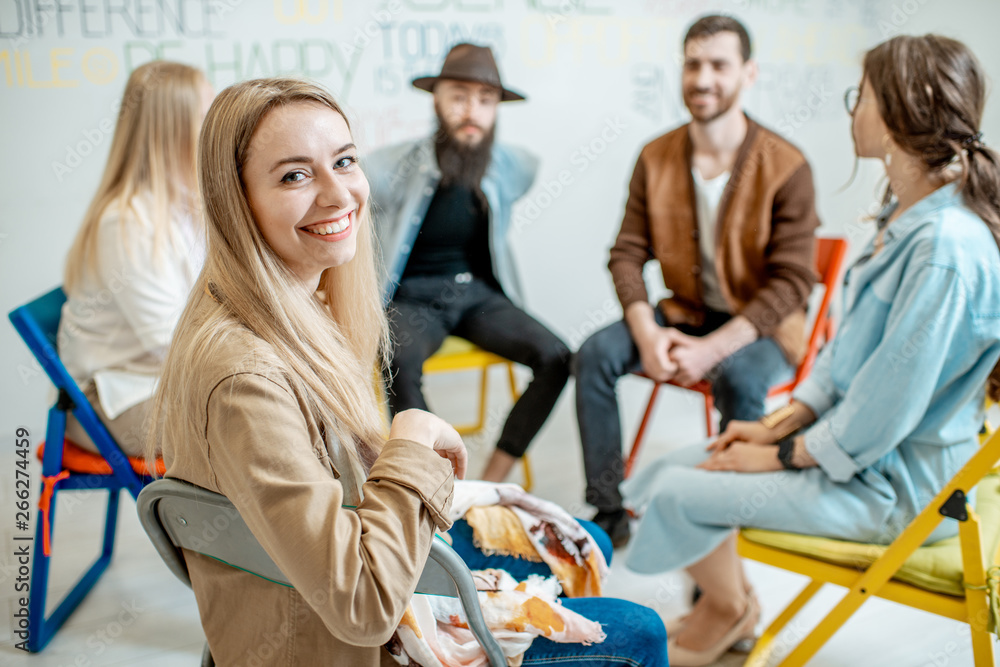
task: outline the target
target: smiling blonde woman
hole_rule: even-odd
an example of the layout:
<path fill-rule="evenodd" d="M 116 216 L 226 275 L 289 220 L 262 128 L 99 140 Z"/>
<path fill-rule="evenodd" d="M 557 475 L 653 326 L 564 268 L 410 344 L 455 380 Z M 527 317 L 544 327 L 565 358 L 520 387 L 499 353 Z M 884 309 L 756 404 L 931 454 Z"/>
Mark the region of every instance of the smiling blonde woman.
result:
<path fill-rule="evenodd" d="M 386 438 L 372 380 L 388 346 L 365 178 L 346 118 L 332 96 L 312 83 L 288 79 L 266 79 L 240 83 L 222 92 L 208 112 L 200 143 L 199 173 L 209 234 L 207 261 L 176 331 L 151 417 L 150 457 L 162 452 L 167 474 L 227 496 L 294 588 L 284 587 L 200 555 L 185 553 L 207 640 L 218 665 L 244 664 L 265 654 L 281 665 L 395 665 L 385 643 L 391 639 L 412 597 L 436 529 L 448 529 L 455 479 L 465 475 L 467 453 L 458 434 L 444 421 L 419 409 L 397 413 Z M 539 636 L 524 655 L 522 665 L 542 664 L 552 656 L 588 656 L 591 665 L 666 665 L 663 624 L 652 610 L 620 600 L 577 597 L 564 605 L 606 626 L 603 644 L 555 643 Z"/>

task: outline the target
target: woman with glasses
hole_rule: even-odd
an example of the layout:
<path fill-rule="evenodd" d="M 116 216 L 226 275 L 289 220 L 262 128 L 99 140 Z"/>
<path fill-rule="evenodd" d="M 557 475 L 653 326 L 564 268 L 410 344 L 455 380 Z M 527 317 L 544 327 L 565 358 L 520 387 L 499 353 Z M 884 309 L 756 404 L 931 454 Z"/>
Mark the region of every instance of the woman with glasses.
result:
<path fill-rule="evenodd" d="M 985 79 L 976 57 L 960 42 L 933 35 L 897 37 L 873 48 L 864 58 L 861 84 L 846 95 L 856 156 L 883 162 L 888 181 L 876 233 L 845 277 L 843 321 L 836 338 L 823 349 L 809 377 L 794 392 L 791 403 L 757 422 L 732 422 L 716 441 L 671 453 L 639 474 L 625 489 L 643 515 L 626 564 L 633 570 L 651 573 L 686 567 L 703 593 L 688 616 L 668 624 L 670 665 L 680 667 L 712 664 L 735 643 L 753 635 L 760 611 L 737 555 L 734 527 L 747 526 L 880 544 L 890 543 L 977 450 L 985 392 L 1000 398 L 1000 251 L 1000 174 L 997 154 L 985 147 L 979 128 L 985 99 Z M 955 523 L 943 522 L 928 542 L 956 534 Z"/>

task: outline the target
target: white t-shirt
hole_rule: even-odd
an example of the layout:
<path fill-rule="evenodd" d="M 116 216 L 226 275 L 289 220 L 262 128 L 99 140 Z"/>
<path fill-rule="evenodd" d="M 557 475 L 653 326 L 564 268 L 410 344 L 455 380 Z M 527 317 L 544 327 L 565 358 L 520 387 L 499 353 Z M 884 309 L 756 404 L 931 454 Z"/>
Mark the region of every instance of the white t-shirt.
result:
<path fill-rule="evenodd" d="M 99 223 L 95 271 L 88 271 L 63 307 L 58 340 L 60 355 L 69 372 L 79 385 L 94 380 L 103 411 L 113 419 L 129 408 L 152 398 L 172 335 L 205 259 L 204 237 L 189 217 L 175 219 L 171 232 L 164 237 L 154 257 L 154 229 L 147 207 L 140 197 L 132 201 L 135 214 L 128 213 L 123 222 L 114 202 Z"/>
<path fill-rule="evenodd" d="M 696 205 L 696 215 L 699 232 L 699 244 L 701 259 L 701 277 L 704 303 L 710 309 L 721 312 L 729 312 L 730 308 L 720 291 L 718 275 L 715 266 L 715 242 L 718 211 L 721 198 L 731 174 L 727 171 L 709 180 L 703 179 L 697 168 L 692 167 Z"/>

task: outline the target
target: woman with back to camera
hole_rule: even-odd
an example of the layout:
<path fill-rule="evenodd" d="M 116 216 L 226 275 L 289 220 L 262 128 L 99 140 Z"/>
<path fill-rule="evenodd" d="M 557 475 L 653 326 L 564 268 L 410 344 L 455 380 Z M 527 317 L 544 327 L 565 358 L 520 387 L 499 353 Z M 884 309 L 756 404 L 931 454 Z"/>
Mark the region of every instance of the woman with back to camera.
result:
<path fill-rule="evenodd" d="M 670 665 L 680 667 L 711 664 L 734 643 L 752 635 L 760 612 L 738 558 L 733 527 L 748 526 L 880 544 L 889 544 L 976 451 L 986 388 L 995 400 L 998 396 L 1000 341 L 1000 178 L 997 155 L 983 144 L 980 126 L 985 96 L 985 79 L 975 56 L 961 42 L 933 35 L 897 37 L 875 47 L 865 55 L 860 85 L 846 96 L 857 157 L 883 160 L 889 185 L 874 237 L 845 276 L 843 320 L 835 337 L 822 351 L 809 377 L 795 391 L 790 405 L 757 422 L 732 422 L 715 443 L 674 451 L 636 476 L 626 491 L 644 513 L 626 565 L 635 570 L 650 573 L 686 567 L 703 593 L 688 616 L 668 624 Z M 753 503 L 753 512 L 741 512 L 741 504 L 766 488 L 774 493 L 764 504 Z M 943 521 L 927 542 L 956 534 L 955 523 Z"/>
<path fill-rule="evenodd" d="M 287 588 L 197 554 L 184 553 L 212 654 L 220 665 L 243 664 L 266 653 L 270 665 L 394 665 L 388 651 L 380 648 L 393 634 L 413 594 L 436 528 L 447 529 L 455 478 L 464 476 L 467 452 L 457 433 L 441 419 L 416 409 L 397 414 L 386 437 L 373 385 L 373 369 L 384 364 L 387 336 L 368 201 L 369 190 L 347 120 L 334 99 L 315 84 L 288 78 L 242 82 L 223 91 L 208 112 L 200 143 L 199 173 L 209 238 L 206 266 L 192 293 L 166 362 L 150 425 L 169 475 L 227 496 L 294 588 Z M 652 611 L 624 601 L 575 599 L 563 603 L 606 625 L 607 640 L 591 646 L 534 640 L 522 664 L 537 664 L 553 656 L 578 656 L 592 665 L 666 665 L 662 624 Z"/>
<path fill-rule="evenodd" d="M 67 294 L 59 330 L 59 354 L 117 443 L 130 457 L 143 454 L 143 422 L 175 326 L 204 259 L 203 229 L 194 167 L 199 129 L 214 93 L 201 71 L 180 63 L 156 61 L 138 67 L 128 78 L 102 179 L 68 255 L 63 288 Z M 94 443 L 71 414 L 67 424 L 67 437 L 81 446 L 96 452 Z"/>

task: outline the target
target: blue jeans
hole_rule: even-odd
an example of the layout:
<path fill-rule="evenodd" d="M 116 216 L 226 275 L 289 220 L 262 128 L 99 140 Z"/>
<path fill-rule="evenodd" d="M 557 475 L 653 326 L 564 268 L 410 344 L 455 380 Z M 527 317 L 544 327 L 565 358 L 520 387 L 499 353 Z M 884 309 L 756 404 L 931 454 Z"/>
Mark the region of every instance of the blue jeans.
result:
<path fill-rule="evenodd" d="M 657 613 L 650 609 L 632 602 L 613 598 L 561 598 L 562 605 L 593 621 L 600 622 L 607 637 L 603 642 L 589 646 L 578 643 L 558 643 L 538 636 L 524 655 L 523 665 L 565 665 L 584 664 L 594 667 L 667 667 L 666 634 L 663 623 Z M 455 550 L 473 570 L 492 568 L 504 569 L 516 579 L 522 580 L 532 573 L 547 576 L 552 574 L 547 565 L 509 556 L 486 556 L 472 544 L 472 529 L 463 519 L 455 522 L 449 533 Z M 610 537 L 592 522 L 580 520 L 581 524 L 594 538 L 610 565 L 612 549 Z"/>
<path fill-rule="evenodd" d="M 563 606 L 576 612 L 591 620 L 600 622 L 607 636 L 603 642 L 592 645 L 557 643 L 541 637 L 536 638 L 524 656 L 523 665 L 572 665 L 583 664 L 594 667 L 667 667 L 666 632 L 662 620 L 653 610 L 629 601 L 612 598 L 568 598 L 563 600 Z"/>
<path fill-rule="evenodd" d="M 625 374 L 642 370 L 639 352 L 624 321 L 619 321 L 594 334 L 585 341 L 573 359 L 572 369 L 577 381 L 576 392 L 576 405 L 587 483 L 586 500 L 600 511 L 611 512 L 622 509 L 622 498 L 619 488 L 624 473 L 619 412 L 616 391 L 617 380 Z M 778 345 L 770 338 L 761 338 L 733 353 L 710 371 L 706 377 L 711 381 L 716 407 L 720 410 L 722 430 L 732 419 L 753 421 L 763 416 L 766 396 L 770 387 L 791 374 L 791 367 Z M 727 314 L 710 313 L 704 327 L 677 326 L 679 330 L 690 335 L 706 335 L 730 319 Z M 658 325 L 666 326 L 665 320 L 657 308 L 655 312 Z"/>

